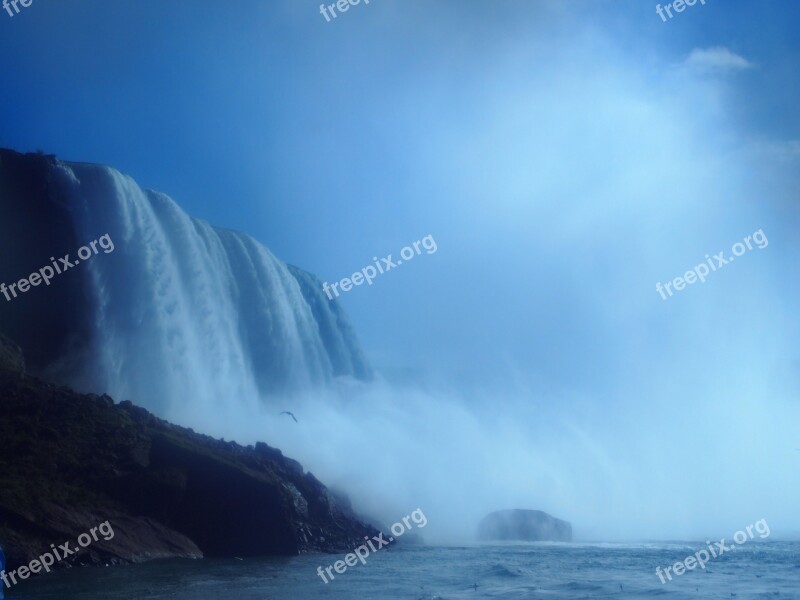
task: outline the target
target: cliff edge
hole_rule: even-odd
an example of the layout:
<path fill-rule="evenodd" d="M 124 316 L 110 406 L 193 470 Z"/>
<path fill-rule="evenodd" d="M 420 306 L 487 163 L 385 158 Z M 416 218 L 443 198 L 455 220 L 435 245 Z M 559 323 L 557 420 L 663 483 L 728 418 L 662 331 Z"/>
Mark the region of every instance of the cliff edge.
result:
<path fill-rule="evenodd" d="M 115 403 L 110 397 L 78 393 L 24 374 L 24 360 L 17 345 L 0 334 L 0 537 L 10 570 L 27 563 L 52 547 L 69 541 L 74 548 L 77 537 L 107 520 L 115 533 L 112 539 L 100 539 L 55 566 L 62 567 L 77 564 L 113 564 L 173 557 L 291 555 L 318 551 L 339 552 L 358 546 L 365 535 L 376 535 L 378 530 L 364 523 L 298 463 L 262 442 L 248 447 L 215 439 L 169 423 L 128 402 Z"/>

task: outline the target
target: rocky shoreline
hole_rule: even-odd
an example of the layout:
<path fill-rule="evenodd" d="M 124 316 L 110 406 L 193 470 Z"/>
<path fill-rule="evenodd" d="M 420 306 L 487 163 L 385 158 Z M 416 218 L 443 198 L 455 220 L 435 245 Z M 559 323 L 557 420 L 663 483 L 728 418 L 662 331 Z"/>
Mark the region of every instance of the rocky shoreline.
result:
<path fill-rule="evenodd" d="M 115 403 L 108 395 L 81 394 L 25 374 L 23 355 L 16 344 L 0 334 L 0 543 L 5 549 L 9 570 L 30 562 L 51 547 L 72 539 L 99 523 L 109 520 L 116 534 L 110 541 L 102 539 L 55 566 L 60 568 L 82 564 L 121 564 L 164 558 L 236 557 L 348 551 L 379 531 L 354 515 L 347 500 L 334 495 L 300 464 L 262 442 L 248 447 L 211 438 L 169 423 L 128 402 Z"/>

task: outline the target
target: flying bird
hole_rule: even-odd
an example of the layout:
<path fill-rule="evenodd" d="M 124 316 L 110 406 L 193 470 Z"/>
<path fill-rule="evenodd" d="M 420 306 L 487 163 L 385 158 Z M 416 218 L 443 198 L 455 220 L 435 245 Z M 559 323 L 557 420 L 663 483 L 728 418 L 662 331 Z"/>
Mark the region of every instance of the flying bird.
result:
<path fill-rule="evenodd" d="M 279 414 L 281 415 L 286 414 L 290 416 L 296 423 L 298 422 L 295 416 L 292 412 L 288 411 L 283 411 Z"/>

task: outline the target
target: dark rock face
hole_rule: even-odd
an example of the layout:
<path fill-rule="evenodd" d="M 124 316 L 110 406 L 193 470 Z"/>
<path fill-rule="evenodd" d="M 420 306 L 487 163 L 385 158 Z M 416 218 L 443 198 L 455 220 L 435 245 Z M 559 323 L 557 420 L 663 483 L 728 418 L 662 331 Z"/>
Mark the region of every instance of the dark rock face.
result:
<path fill-rule="evenodd" d="M 21 374 L 25 372 L 25 364 L 23 355 L 19 346 L 1 334 L 0 335 L 0 371 L 7 371 L 14 372 Z"/>
<path fill-rule="evenodd" d="M 572 540 L 572 528 L 570 523 L 553 517 L 542 511 L 516 509 L 492 512 L 480 522 L 478 529 L 478 538 L 484 541 L 557 541 L 568 542 Z"/>
<path fill-rule="evenodd" d="M 112 540 L 101 539 L 59 565 L 131 562 L 170 557 L 289 555 L 316 551 L 345 552 L 359 545 L 365 535 L 377 535 L 378 531 L 362 522 L 296 461 L 284 457 L 279 450 L 260 443 L 254 448 L 217 440 L 173 425 L 126 401 L 116 405 L 109 396 L 83 395 L 21 373 L 21 356 L 13 343 L 0 335 L 0 543 L 5 549 L 10 570 L 30 561 L 56 544 L 76 540 L 79 535 L 108 520 L 115 534 Z"/>
<path fill-rule="evenodd" d="M 63 256 L 65 252 L 81 245 L 75 235 L 72 225 L 73 218 L 59 194 L 59 183 L 54 175 L 55 157 L 41 154 L 21 154 L 0 148 L 0 257 L 0 282 L 10 284 L 37 271 L 49 262 L 48 257 Z M 88 300 L 85 291 L 88 284 L 86 269 L 73 269 L 53 279 L 49 286 L 42 285 L 25 295 L 24 300 L 0 296 L 0 329 L 23 348 L 30 372 L 38 372 L 64 355 L 79 355 L 89 342 L 91 312 L 78 309 L 87 306 Z"/>

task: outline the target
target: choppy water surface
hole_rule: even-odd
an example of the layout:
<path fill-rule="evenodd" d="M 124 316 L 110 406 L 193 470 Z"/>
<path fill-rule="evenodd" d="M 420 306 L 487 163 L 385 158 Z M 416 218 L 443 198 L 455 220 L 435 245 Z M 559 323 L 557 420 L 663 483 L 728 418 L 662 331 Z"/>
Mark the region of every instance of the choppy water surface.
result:
<path fill-rule="evenodd" d="M 337 598 L 434 599 L 490 598 L 505 599 L 651 598 L 800 598 L 800 542 L 750 542 L 709 562 L 705 570 L 695 569 L 662 585 L 654 570 L 672 564 L 705 547 L 703 542 L 636 544 L 518 544 L 481 546 L 386 548 L 370 556 L 365 566 L 358 563 L 326 585 L 316 573 L 317 566 L 327 566 L 343 557 L 336 555 L 317 555 L 283 559 L 172 561 L 114 568 L 80 569 L 53 574 L 31 581 L 12 590 L 6 597 L 12 599 L 74 600 L 171 599 L 204 600 L 227 598 L 244 600 Z"/>

